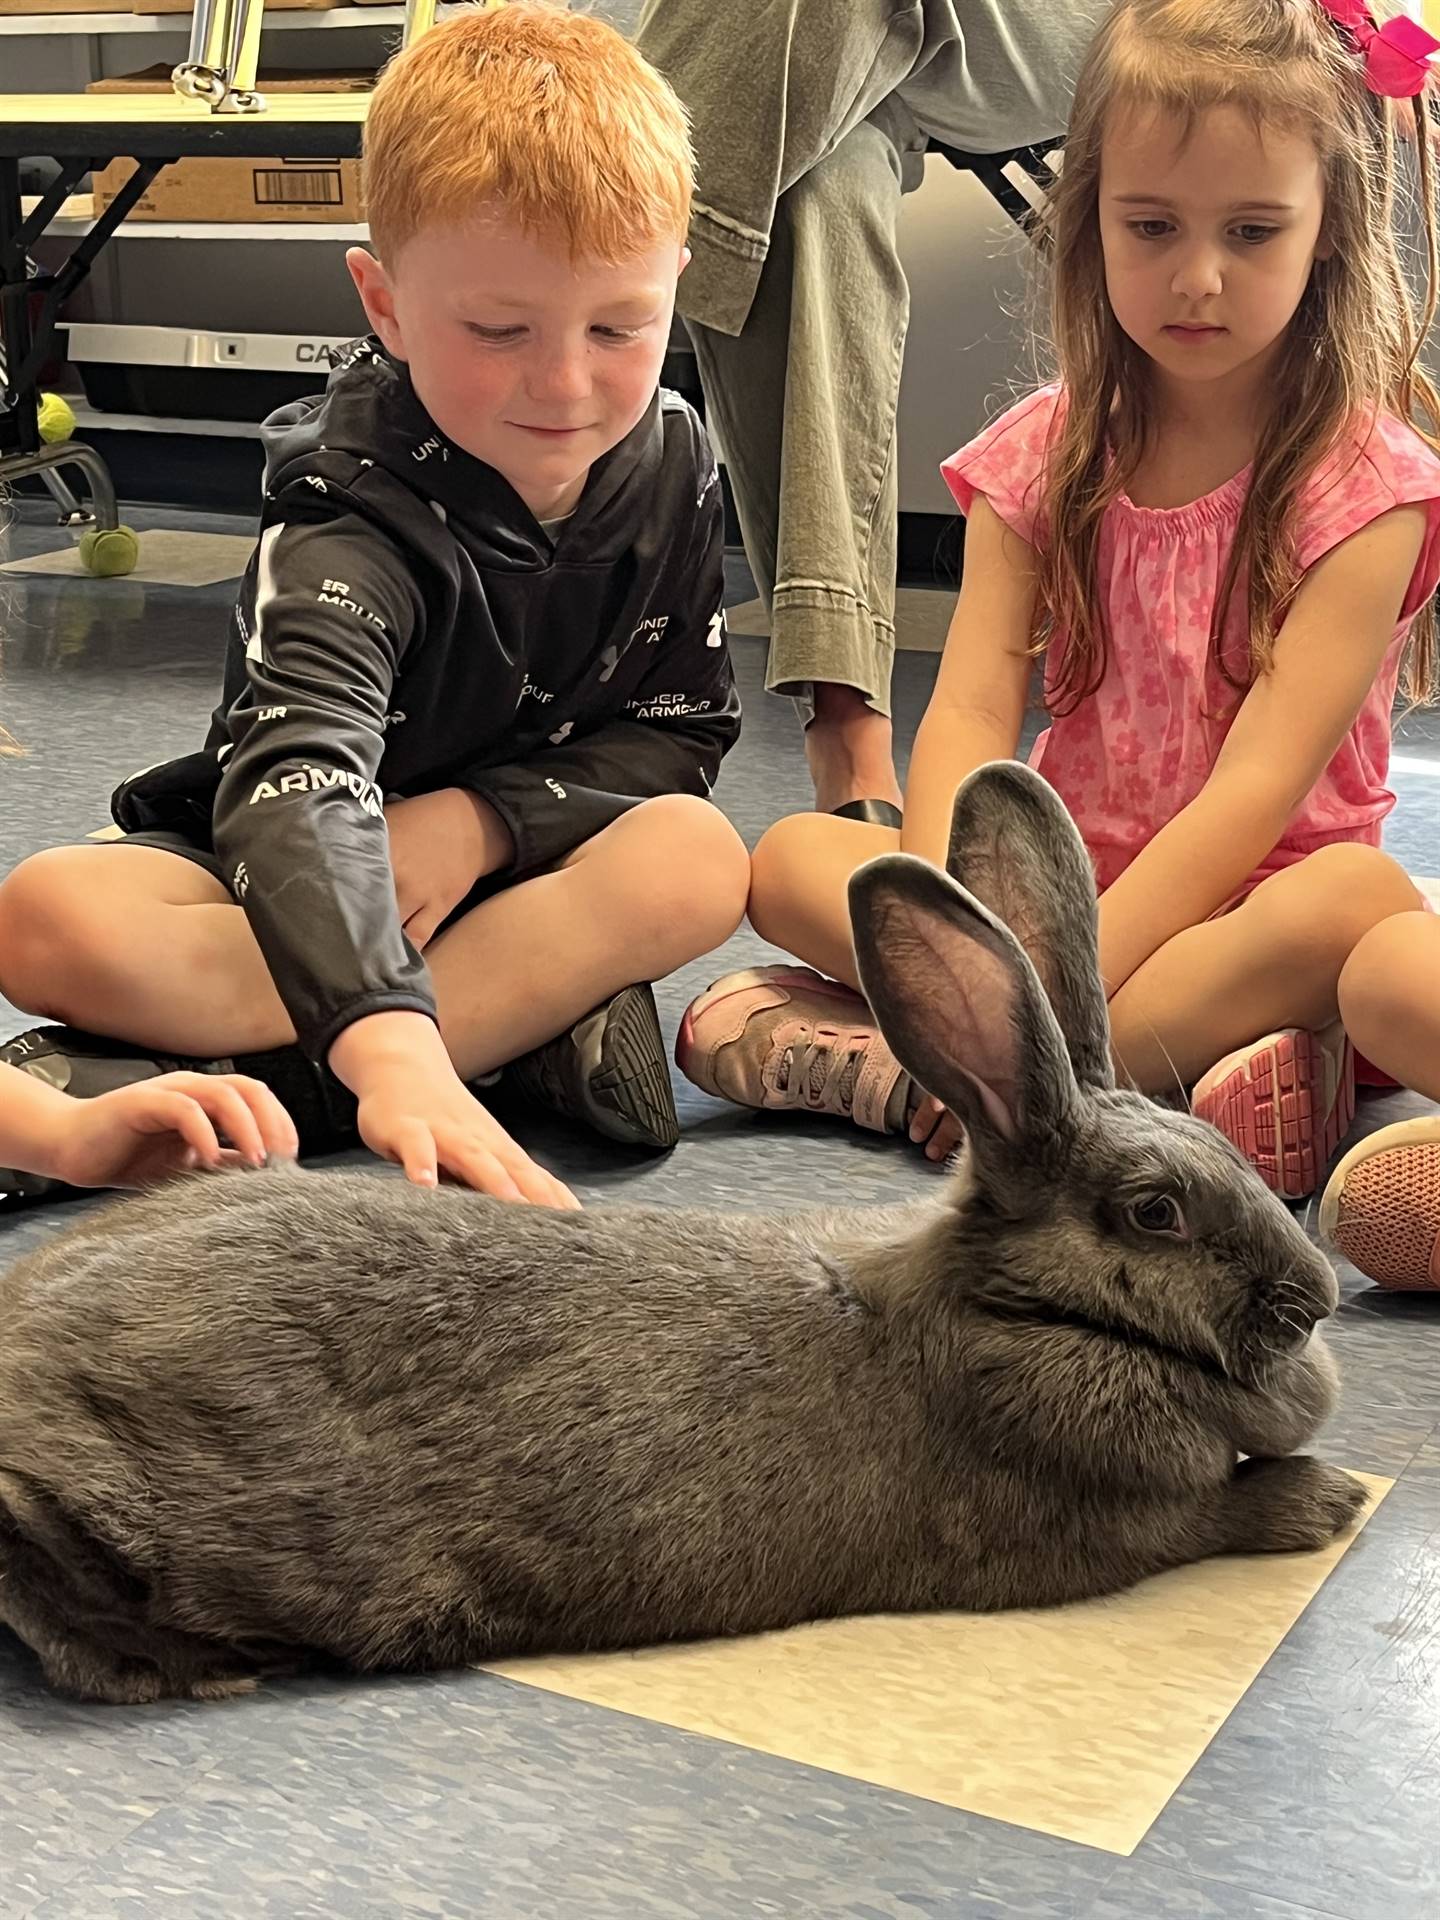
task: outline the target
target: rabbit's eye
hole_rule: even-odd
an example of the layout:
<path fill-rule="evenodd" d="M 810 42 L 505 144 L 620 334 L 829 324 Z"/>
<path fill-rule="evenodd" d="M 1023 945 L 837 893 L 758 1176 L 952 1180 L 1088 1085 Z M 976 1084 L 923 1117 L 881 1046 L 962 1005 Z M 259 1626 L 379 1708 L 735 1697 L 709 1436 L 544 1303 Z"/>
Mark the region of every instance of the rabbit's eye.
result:
<path fill-rule="evenodd" d="M 1130 1224 L 1138 1230 L 1147 1234 L 1180 1237 L 1185 1233 L 1185 1221 L 1177 1201 L 1169 1195 L 1158 1194 L 1130 1204 L 1126 1210 Z"/>

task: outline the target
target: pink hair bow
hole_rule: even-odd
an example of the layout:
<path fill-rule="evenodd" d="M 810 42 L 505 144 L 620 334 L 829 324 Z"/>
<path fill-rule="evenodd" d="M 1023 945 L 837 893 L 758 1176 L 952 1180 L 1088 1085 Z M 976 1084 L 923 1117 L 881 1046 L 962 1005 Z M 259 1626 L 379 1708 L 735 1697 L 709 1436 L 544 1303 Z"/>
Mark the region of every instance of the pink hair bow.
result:
<path fill-rule="evenodd" d="M 1379 27 L 1364 0 L 1316 0 L 1364 57 L 1366 83 L 1372 93 L 1394 99 L 1410 98 L 1422 92 L 1429 78 L 1431 57 L 1440 50 L 1440 43 L 1409 16 L 1396 16 Z"/>

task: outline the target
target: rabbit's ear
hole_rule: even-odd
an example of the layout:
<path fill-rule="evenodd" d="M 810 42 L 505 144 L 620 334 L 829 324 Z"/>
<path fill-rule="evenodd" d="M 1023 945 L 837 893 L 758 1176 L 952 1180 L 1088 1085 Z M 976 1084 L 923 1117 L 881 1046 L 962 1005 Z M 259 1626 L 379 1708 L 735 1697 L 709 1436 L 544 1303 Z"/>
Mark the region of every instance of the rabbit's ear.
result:
<path fill-rule="evenodd" d="M 1114 1082 L 1107 1007 L 1098 969 L 1098 921 L 1094 872 L 1080 836 L 1053 787 L 1019 761 L 1002 761 L 978 768 L 959 788 L 954 805 L 946 869 L 1016 935 L 1036 968 L 1063 1032 L 1077 1079 L 1083 1086 L 1110 1087 Z"/>
<path fill-rule="evenodd" d="M 1034 968 L 1013 935 L 980 903 L 926 861 L 898 853 L 873 859 L 853 875 L 848 892 L 860 982 L 893 1055 L 920 1086 L 956 1112 L 972 1137 L 1030 1144 L 1065 1127 L 1075 1108 L 1078 1090 L 1061 1033 Z"/>

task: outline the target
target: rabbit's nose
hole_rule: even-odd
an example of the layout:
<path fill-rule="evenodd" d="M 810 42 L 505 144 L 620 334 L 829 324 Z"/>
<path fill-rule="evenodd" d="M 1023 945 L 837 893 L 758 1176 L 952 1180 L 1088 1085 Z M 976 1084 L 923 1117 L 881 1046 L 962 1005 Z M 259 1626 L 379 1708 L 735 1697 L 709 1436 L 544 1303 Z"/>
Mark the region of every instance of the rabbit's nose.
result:
<path fill-rule="evenodd" d="M 1317 1322 L 1333 1315 L 1339 1306 L 1341 1297 L 1337 1273 L 1331 1260 L 1317 1249 L 1314 1252 L 1314 1268 L 1317 1298 L 1320 1304 L 1316 1316 Z"/>
<path fill-rule="evenodd" d="M 1309 1340 L 1317 1325 L 1332 1315 L 1339 1303 L 1339 1285 L 1330 1262 L 1296 1227 L 1295 1238 L 1275 1248 L 1273 1263 L 1259 1280 L 1252 1295 L 1253 1309 L 1269 1340 L 1287 1351 L 1298 1349 Z"/>
<path fill-rule="evenodd" d="M 1327 1259 L 1307 1243 L 1307 1257 L 1303 1270 L 1291 1272 L 1276 1283 L 1271 1296 L 1272 1311 L 1284 1330 L 1293 1332 L 1296 1345 L 1303 1345 L 1310 1337 L 1316 1326 L 1334 1313 L 1339 1303 L 1339 1285 L 1333 1268 Z"/>

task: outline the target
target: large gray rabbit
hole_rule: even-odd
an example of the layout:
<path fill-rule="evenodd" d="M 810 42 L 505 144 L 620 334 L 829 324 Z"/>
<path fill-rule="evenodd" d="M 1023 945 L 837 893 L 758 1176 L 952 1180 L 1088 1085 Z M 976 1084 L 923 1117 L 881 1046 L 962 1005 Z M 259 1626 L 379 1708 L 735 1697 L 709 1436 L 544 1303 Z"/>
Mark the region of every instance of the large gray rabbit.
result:
<path fill-rule="evenodd" d="M 565 1215 L 358 1174 L 256 1173 L 198 1177 L 88 1219 L 0 1278 L 0 1616 L 35 1649 L 55 1686 L 112 1702 L 223 1694 L 317 1652 L 365 1668 L 427 1668 L 536 1649 L 581 1649 L 749 1631 L 861 1610 L 1036 1606 L 1096 1595 L 1207 1555 L 1317 1548 L 1346 1526 L 1363 1499 L 1352 1478 L 1292 1452 L 1332 1408 L 1335 1374 L 1314 1330 L 1337 1302 L 1331 1268 L 1218 1132 L 1114 1086 L 1097 968 L 1095 890 L 1078 836 L 1040 778 L 1009 762 L 977 772 L 957 798 L 949 866 L 970 888 L 905 855 L 873 861 L 850 888 L 860 974 L 896 1055 L 965 1121 L 969 1148 L 941 1200 L 895 1210 L 762 1216 L 621 1208 Z"/>

